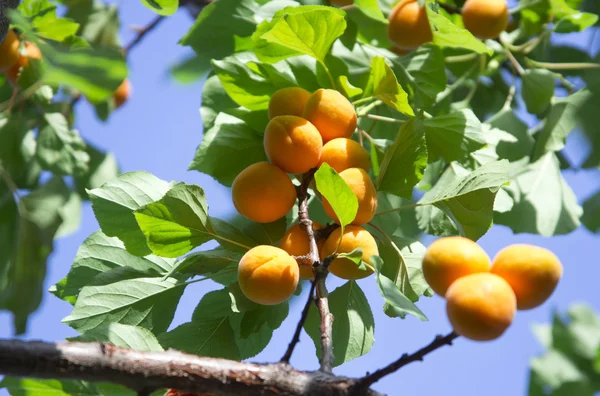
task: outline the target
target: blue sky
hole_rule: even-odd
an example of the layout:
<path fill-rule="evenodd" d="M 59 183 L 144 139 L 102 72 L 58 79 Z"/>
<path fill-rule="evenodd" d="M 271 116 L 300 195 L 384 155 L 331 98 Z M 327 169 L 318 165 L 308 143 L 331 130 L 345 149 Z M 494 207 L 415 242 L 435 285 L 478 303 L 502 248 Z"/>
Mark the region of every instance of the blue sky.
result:
<path fill-rule="evenodd" d="M 186 170 L 202 137 L 202 128 L 199 113 L 201 82 L 186 86 L 176 85 L 168 76 L 167 67 L 192 51 L 175 45 L 192 23 L 187 12 L 178 12 L 147 37 L 130 55 L 130 65 L 133 94 L 129 102 L 105 124 L 98 122 L 89 104 L 81 100 L 77 110 L 77 125 L 83 136 L 95 144 L 114 152 L 123 171 L 146 170 L 165 180 L 175 180 L 198 184 L 205 189 L 211 215 L 225 218 L 233 212 L 229 191 L 207 176 Z M 495 227 L 479 241 L 483 248 L 492 256 L 505 246 L 514 243 L 532 243 L 552 249 L 561 259 L 565 268 L 564 277 L 552 298 L 540 308 L 531 311 L 519 312 L 512 327 L 497 342 L 477 343 L 460 338 L 453 346 L 442 349 L 427 357 L 425 362 L 413 364 L 379 382 L 374 388 L 392 395 L 424 395 L 459 394 L 463 396 L 491 396 L 522 395 L 526 394 L 528 361 L 542 351 L 530 330 L 532 323 L 548 321 L 554 307 L 564 311 L 571 303 L 584 301 L 600 311 L 600 295 L 596 292 L 600 269 L 597 262 L 598 239 L 586 230 L 581 229 L 569 235 L 550 239 L 529 235 L 514 235 L 506 227 Z M 404 353 L 413 351 L 432 340 L 435 335 L 450 331 L 443 300 L 437 297 L 424 299 L 418 304 L 431 320 L 425 323 L 411 317 L 404 320 L 387 318 L 379 308 L 383 303 L 371 277 L 359 282 L 372 304 L 376 323 L 375 331 L 376 343 L 370 353 L 336 369 L 336 373 L 351 376 L 358 376 L 381 367 Z M 70 312 L 70 306 L 47 293 L 39 310 L 32 316 L 25 339 L 61 340 L 76 333 L 59 321 Z M 46 289 L 66 274 L 80 244 L 91 233 L 99 228 L 88 204 L 84 208 L 81 228 L 75 233 L 57 242 L 49 263 Z M 280 358 L 296 325 L 302 306 L 292 305 L 290 316 L 276 332 L 270 346 L 252 361 L 274 361 Z M 126 26 L 145 24 L 155 16 L 136 1 L 121 2 L 124 43 L 131 35 Z M 594 172 L 574 171 L 567 173 L 566 178 L 581 201 L 600 188 L 600 180 Z M 213 289 L 212 285 L 202 282 L 188 287 L 177 312 L 174 325 L 185 322 L 204 293 Z M 317 361 L 312 342 L 304 333 L 291 363 L 302 369 L 316 369 Z M 577 164 L 586 151 L 585 141 L 574 134 L 569 140 L 567 155 Z M 0 311 L 0 338 L 12 337 L 11 317 Z M 340 283 L 333 281 L 330 288 Z"/>

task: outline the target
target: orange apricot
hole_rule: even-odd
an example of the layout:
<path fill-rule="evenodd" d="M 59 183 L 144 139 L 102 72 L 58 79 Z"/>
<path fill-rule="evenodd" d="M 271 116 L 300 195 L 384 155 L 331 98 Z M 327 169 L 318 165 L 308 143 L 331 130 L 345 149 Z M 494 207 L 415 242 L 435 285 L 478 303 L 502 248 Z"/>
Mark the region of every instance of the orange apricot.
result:
<path fill-rule="evenodd" d="M 310 249 L 308 237 L 304 231 L 301 228 L 299 224 L 295 224 L 294 226 L 290 227 L 280 241 L 278 246 L 292 256 L 303 256 L 309 253 Z M 300 279 L 313 279 L 314 275 L 311 266 L 302 262 L 298 262 L 300 273 Z M 313 222 L 312 227 L 314 231 L 324 227 L 318 222 Z M 320 253 L 325 241 L 324 239 L 320 239 L 317 245 L 319 252 Z"/>
<path fill-rule="evenodd" d="M 526 310 L 534 308 L 545 302 L 554 291 L 563 273 L 562 265 L 558 257 L 548 250 L 540 247 L 523 244 L 515 244 L 507 247 L 500 251 L 494 259 L 491 272 L 505 279 L 511 286 L 517 298 L 517 306 L 519 310 Z"/>
<path fill-rule="evenodd" d="M 312 123 L 319 131 L 325 143 L 333 139 L 343 137 L 348 138 L 352 136 L 357 124 L 357 118 L 355 110 L 352 104 L 340 92 L 330 89 L 319 89 L 312 94 L 307 102 L 303 113 L 303 117 Z"/>
<path fill-rule="evenodd" d="M 299 269 L 297 263 L 288 253 L 281 249 L 273 246 L 261 245 L 251 249 L 244 255 L 240 261 L 238 269 L 238 282 L 243 293 L 251 300 L 257 303 L 265 305 L 275 305 L 286 301 L 293 293 L 297 286 L 299 278 Z"/>
<path fill-rule="evenodd" d="M 42 55 L 38 47 L 34 44 L 29 42 L 25 42 L 24 47 L 25 54 L 21 55 L 13 66 L 5 70 L 5 74 L 7 79 L 16 86 L 20 72 L 25 68 L 29 67 L 29 59 L 42 60 Z"/>
<path fill-rule="evenodd" d="M 274 117 L 286 115 L 302 117 L 304 108 L 310 96 L 309 92 L 299 87 L 289 87 L 287 88 L 280 89 L 271 96 L 268 107 L 268 114 L 269 120 L 273 119 Z"/>
<path fill-rule="evenodd" d="M 355 219 L 350 223 L 353 225 L 361 225 L 369 222 L 373 217 L 377 208 L 377 193 L 372 181 L 364 169 L 358 168 L 349 168 L 339 173 L 339 174 L 358 198 L 358 209 Z M 326 213 L 330 218 L 339 223 L 339 220 L 328 201 L 323 197 L 323 207 Z"/>
<path fill-rule="evenodd" d="M 296 197 L 296 191 L 292 182 L 286 173 L 274 165 L 267 162 L 260 162 L 251 165 L 238 174 L 232 185 L 232 197 L 234 205 L 239 213 L 256 222 L 261 223 L 267 223 L 275 221 L 285 216 L 289 210 L 293 207 Z"/>
<path fill-rule="evenodd" d="M 361 168 L 369 172 L 371 165 L 370 156 L 366 149 L 354 140 L 346 138 L 336 138 L 326 143 L 323 147 L 319 164 L 326 163 L 338 172 L 338 173 L 350 168 Z"/>
<path fill-rule="evenodd" d="M 374 238 L 368 231 L 361 227 L 357 226 L 346 226 L 342 236 L 340 228 L 335 229 L 327 239 L 322 250 L 322 254 L 324 258 L 336 252 L 337 247 L 337 253 L 348 253 L 357 248 L 362 248 L 362 260 L 366 263 L 372 266 L 371 256 L 379 256 L 377 244 Z M 333 260 L 329 266 L 329 271 L 340 278 L 352 280 L 365 278 L 373 273 L 372 269 L 368 267 L 363 271 L 353 262 L 349 258 L 340 257 Z"/>
<path fill-rule="evenodd" d="M 116 89 L 113 94 L 115 109 L 121 107 L 128 99 L 130 95 L 131 91 L 131 85 L 129 79 L 126 78 Z"/>
<path fill-rule="evenodd" d="M 411 50 L 423 45 L 433 40 L 433 35 L 425 7 L 420 7 L 417 0 L 403 0 L 394 7 L 388 18 L 389 22 L 387 32 L 389 40 L 398 48 Z"/>
<path fill-rule="evenodd" d="M 19 51 L 20 41 L 16 33 L 11 29 L 9 29 L 4 40 L 0 44 L 0 70 L 6 70 L 12 67 L 18 61 L 21 56 Z"/>
<path fill-rule="evenodd" d="M 411 51 L 411 49 L 406 49 L 397 47 L 393 45 L 393 46 L 390 47 L 389 50 L 397 55 L 402 56 L 409 54 Z"/>
<path fill-rule="evenodd" d="M 507 28 L 509 20 L 509 14 L 506 0 L 467 0 L 462 9 L 462 16 L 465 27 L 474 35 L 481 39 L 490 39 L 498 37 L 502 31 Z"/>
<path fill-rule="evenodd" d="M 491 264 L 491 260 L 484 250 L 473 241 L 467 238 L 456 236 L 439 238 L 429 246 L 424 256 L 422 268 L 425 279 L 434 292 L 443 297 L 446 293 L 451 284 L 460 278 L 474 273 L 485 272 L 489 272 Z"/>
<path fill-rule="evenodd" d="M 277 116 L 270 121 L 266 128 L 264 136 L 264 147 L 267 156 L 272 163 L 284 171 L 290 173 L 304 173 L 318 165 L 323 145 L 322 138 L 315 126 L 303 118 L 295 116 Z"/>
<path fill-rule="evenodd" d="M 456 333 L 475 341 L 488 341 L 500 337 L 511 324 L 516 312 L 516 297 L 509 284 L 499 276 L 489 273 L 476 273 L 458 279 L 449 287 L 446 294 L 447 304 L 446 308 L 448 317 Z"/>

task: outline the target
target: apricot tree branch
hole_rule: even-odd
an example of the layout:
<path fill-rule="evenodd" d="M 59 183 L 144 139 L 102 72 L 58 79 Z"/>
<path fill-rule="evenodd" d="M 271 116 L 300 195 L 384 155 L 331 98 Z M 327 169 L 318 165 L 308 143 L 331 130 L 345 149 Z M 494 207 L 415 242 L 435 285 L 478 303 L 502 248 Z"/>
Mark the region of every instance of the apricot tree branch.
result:
<path fill-rule="evenodd" d="M 301 317 L 296 328 L 294 335 L 285 353 L 280 361 L 288 364 L 295 347 L 299 341 L 301 331 L 308 315 L 310 307 L 314 300 L 314 296 L 316 284 L 313 280 L 311 283 L 311 287 L 308 294 L 308 298 L 301 315 Z"/>
<path fill-rule="evenodd" d="M 412 354 L 404 354 L 397 360 L 387 366 L 376 371 L 360 379 L 355 386 L 354 394 L 359 395 L 367 389 L 374 383 L 386 376 L 413 362 L 422 361 L 426 355 L 446 345 L 452 345 L 452 343 L 459 335 L 453 332 L 452 332 L 444 336 L 439 335 L 430 343 Z"/>
<path fill-rule="evenodd" d="M 165 18 L 164 16 L 160 15 L 154 18 L 149 24 L 137 30 L 137 34 L 131 42 L 124 47 L 125 53 L 126 55 L 143 40 L 145 36 L 158 26 Z"/>
<path fill-rule="evenodd" d="M 438 2 L 439 7 L 451 14 L 461 14 L 461 9 L 457 7 L 447 4 L 446 4 L 442 2 Z"/>
<path fill-rule="evenodd" d="M 260 364 L 239 362 L 220 358 L 199 357 L 171 350 L 163 352 L 136 351 L 102 343 L 50 343 L 38 341 L 0 340 L 0 375 L 67 380 L 80 380 L 118 384 L 129 388 L 144 396 L 148 391 L 169 388 L 204 394 L 232 396 L 236 395 L 257 396 L 300 396 L 311 395 L 334 396 L 347 396 L 357 380 L 319 372 L 305 372 L 296 370 L 286 364 Z M 368 389 L 363 395 L 376 396 L 381 394 Z"/>
<path fill-rule="evenodd" d="M 316 292 L 317 296 L 316 303 L 320 316 L 320 327 L 322 354 L 320 362 L 322 372 L 331 373 L 334 356 L 333 355 L 332 332 L 333 316 L 329 310 L 328 299 L 328 294 L 325 283 L 325 280 L 328 274 L 328 261 L 321 262 L 320 260 L 317 242 L 308 211 L 308 188 L 312 180 L 317 169 L 315 168 L 304 174 L 300 186 L 297 191 L 300 228 L 305 232 L 309 240 L 309 251 L 308 255 L 309 259 L 312 264 L 315 277 Z"/>

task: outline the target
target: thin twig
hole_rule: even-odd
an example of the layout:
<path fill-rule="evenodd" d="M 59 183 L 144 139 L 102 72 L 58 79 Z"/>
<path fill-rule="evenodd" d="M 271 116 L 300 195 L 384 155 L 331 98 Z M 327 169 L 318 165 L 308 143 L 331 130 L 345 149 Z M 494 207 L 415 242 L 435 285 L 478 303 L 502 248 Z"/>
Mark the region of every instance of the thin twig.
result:
<path fill-rule="evenodd" d="M 165 18 L 164 16 L 160 15 L 156 17 L 147 25 L 138 30 L 136 36 L 129 44 L 124 47 L 125 54 L 127 54 L 144 39 L 144 37 L 160 24 Z"/>
<path fill-rule="evenodd" d="M 459 335 L 453 332 L 452 332 L 444 336 L 438 335 L 431 343 L 411 354 L 404 354 L 399 359 L 385 367 L 378 370 L 373 373 L 366 376 L 359 380 L 355 386 L 355 394 L 362 394 L 357 392 L 363 391 L 382 378 L 398 370 L 404 366 L 417 361 L 422 361 L 426 355 L 446 345 L 452 345 L 452 343 Z"/>
<path fill-rule="evenodd" d="M 520 76 L 522 76 L 525 72 L 524 68 L 521 65 L 512 53 L 510 49 L 503 43 L 502 43 L 504 47 L 506 56 L 509 60 L 519 75 Z"/>
<path fill-rule="evenodd" d="M 387 117 L 371 114 L 364 114 L 363 117 L 375 120 L 391 123 L 397 123 L 401 124 L 405 122 L 404 120 L 395 119 L 393 118 Z"/>
<path fill-rule="evenodd" d="M 314 295 L 316 284 L 313 280 L 311 283 L 311 287 L 308 294 L 308 298 L 301 315 L 301 317 L 296 328 L 294 335 L 285 353 L 280 361 L 282 362 L 289 363 L 292 354 L 299 340 L 302 329 L 308 315 L 310 307 L 314 300 Z"/>
<path fill-rule="evenodd" d="M 600 63 L 584 63 L 586 62 L 578 63 L 558 63 L 538 62 L 530 59 L 526 59 L 526 64 L 539 68 L 544 68 L 550 70 L 573 70 L 596 69 L 600 69 Z"/>
<path fill-rule="evenodd" d="M 461 9 L 457 7 L 447 4 L 440 2 L 438 2 L 439 7 L 451 14 L 461 14 Z"/>

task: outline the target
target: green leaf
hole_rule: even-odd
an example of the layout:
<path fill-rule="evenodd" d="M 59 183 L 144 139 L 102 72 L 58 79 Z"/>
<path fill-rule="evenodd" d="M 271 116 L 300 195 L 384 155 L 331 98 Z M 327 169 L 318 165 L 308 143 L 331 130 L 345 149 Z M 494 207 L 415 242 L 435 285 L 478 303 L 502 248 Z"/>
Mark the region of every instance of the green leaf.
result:
<path fill-rule="evenodd" d="M 36 1 L 25 1 L 20 4 L 18 8 L 22 15 L 30 19 L 32 26 L 35 30 L 38 36 L 52 40 L 62 41 L 68 37 L 73 35 L 77 32 L 79 25 L 73 21 L 67 18 L 60 18 L 56 16 L 56 5 L 47 0 L 38 0 Z"/>
<path fill-rule="evenodd" d="M 86 147 L 85 143 L 76 130 L 70 130 L 66 119 L 62 113 L 44 113 L 44 124 L 40 129 L 37 141 L 36 157 L 43 168 L 59 175 L 69 175 L 85 173 L 88 169 L 89 156 L 86 152 Z"/>
<path fill-rule="evenodd" d="M 159 335 L 159 341 L 163 347 L 176 349 L 184 352 L 207 357 L 219 357 L 229 359 L 240 360 L 240 355 L 239 348 L 237 347 L 234 333 L 227 316 L 222 317 L 198 319 L 194 321 L 185 323 L 166 333 Z"/>
<path fill-rule="evenodd" d="M 370 75 L 363 93 L 363 97 L 369 97 L 373 96 L 381 100 L 387 105 L 400 112 L 409 115 L 413 117 L 414 113 L 408 102 L 408 95 L 400 85 L 397 80 L 395 75 L 391 68 L 387 65 L 383 57 L 378 56 L 372 59 Z"/>
<path fill-rule="evenodd" d="M 433 293 L 424 278 L 422 271 L 422 261 L 426 248 L 421 242 L 392 235 L 390 241 L 380 241 L 378 245 L 379 249 L 380 257 L 383 262 L 382 267 L 378 270 L 381 276 L 385 276 L 395 283 L 400 292 L 413 302 L 417 302 L 422 295 L 432 297 Z M 384 310 L 390 317 L 393 311 L 386 303 Z"/>
<path fill-rule="evenodd" d="M 410 199 L 412 195 L 413 188 L 421 179 L 427 164 L 428 152 L 425 137 L 425 129 L 422 118 L 417 117 L 408 121 L 401 126 L 394 142 L 386 151 L 382 161 L 379 174 L 375 182 L 375 185 L 378 191 L 385 191 Z"/>
<path fill-rule="evenodd" d="M 577 13 L 566 16 L 559 20 L 556 24 L 554 30 L 557 33 L 567 33 L 580 32 L 585 30 L 590 27 L 594 26 L 598 21 L 599 16 L 591 13 L 583 12 L 577 12 Z"/>
<path fill-rule="evenodd" d="M 363 252 L 361 247 L 353 249 L 351 252 L 345 253 L 340 253 L 336 256 L 339 258 L 346 258 L 348 259 L 358 266 L 361 270 L 366 270 L 366 266 L 362 261 Z"/>
<path fill-rule="evenodd" d="M 0 118 L 0 159 L 2 166 L 9 174 L 18 187 L 23 188 L 33 188 L 37 183 L 41 169 L 35 158 L 36 145 L 37 145 L 33 131 L 28 128 L 26 121 L 23 117 L 11 117 L 9 118 Z"/>
<path fill-rule="evenodd" d="M 233 225 L 217 218 L 211 217 L 210 221 L 213 227 L 216 236 L 218 236 L 217 241 L 222 247 L 228 250 L 237 252 L 244 253 L 253 247 L 259 244 L 242 231 Z"/>
<path fill-rule="evenodd" d="M 163 16 L 169 16 L 173 14 L 177 11 L 179 4 L 179 0 L 141 0 L 144 5 L 156 13 Z"/>
<path fill-rule="evenodd" d="M 254 46 L 254 51 L 262 62 L 273 63 L 293 56 L 308 55 L 323 63 L 325 62 L 325 58 L 335 40 L 342 35 L 346 27 L 344 12 L 331 7 L 319 6 L 302 6 L 298 7 L 287 7 L 277 12 L 271 21 L 264 21 L 257 28 L 252 38 Z"/>
<path fill-rule="evenodd" d="M 596 193 L 585 200 L 583 204 L 583 215 L 581 219 L 582 222 L 591 232 L 598 233 L 600 232 L 600 191 L 597 191 Z"/>
<path fill-rule="evenodd" d="M 202 94 L 200 112 L 205 132 L 212 128 L 215 124 L 216 119 L 219 114 L 227 109 L 235 108 L 236 104 L 230 97 L 225 90 L 218 76 L 214 75 L 210 75 L 207 79 L 202 88 Z"/>
<path fill-rule="evenodd" d="M 53 48 L 48 47 L 44 53 L 45 45 L 42 49 L 48 66 L 43 77 L 44 83 L 57 85 L 66 84 L 75 88 L 93 103 L 103 102 L 112 97 L 113 93 L 127 76 L 127 69 L 123 55 L 119 49 L 109 48 L 80 49 L 75 51 L 61 47 Z"/>
<path fill-rule="evenodd" d="M 368 353 L 374 342 L 374 319 L 368 301 L 356 281 L 348 281 L 342 286 L 337 288 L 329 294 L 329 308 L 335 319 L 333 323 L 333 351 L 335 358 L 334 366 L 338 366 Z M 319 326 L 320 321 L 318 313 L 315 307 L 311 306 L 304 328 L 313 341 L 317 350 L 317 357 L 321 354 L 321 348 Z"/>
<path fill-rule="evenodd" d="M 208 208 L 203 189 L 198 186 L 179 183 L 172 188 L 158 201 L 146 205 L 134 212 L 135 218 L 147 241 L 148 246 L 154 254 L 165 257 L 178 257 L 214 238 L 215 234 L 208 216 Z"/>
<path fill-rule="evenodd" d="M 81 288 L 92 283 L 98 275 L 120 268 L 128 268 L 138 272 L 138 277 L 167 275 L 173 268 L 175 260 L 162 258 L 155 256 L 138 257 L 133 255 L 126 250 L 124 244 L 116 237 L 108 237 L 100 231 L 96 231 L 87 238 L 79 248 L 68 274 L 49 290 L 58 297 L 74 304 Z"/>
<path fill-rule="evenodd" d="M 434 205 L 452 219 L 461 234 L 473 240 L 477 240 L 486 233 L 492 224 L 494 200 L 499 189 L 509 181 L 508 168 L 508 161 L 504 160 L 486 164 L 461 178 L 453 176 L 440 179 L 434 188 L 427 192 L 420 200 L 418 205 Z M 417 210 L 421 214 L 420 225 L 426 223 L 429 218 L 429 224 L 435 224 L 433 214 Z M 425 229 L 426 233 L 432 230 Z M 439 182 L 448 183 L 443 185 Z M 445 172 L 453 172 L 449 170 Z"/>
<path fill-rule="evenodd" d="M 178 261 L 173 270 L 180 273 L 190 273 L 196 275 L 212 277 L 222 271 L 228 270 L 232 265 L 236 268 L 242 255 L 236 252 L 231 252 L 220 247 L 215 249 L 206 251 L 195 252 L 185 256 L 182 260 Z M 232 278 L 237 282 L 237 271 Z"/>
<path fill-rule="evenodd" d="M 196 66 L 199 70 L 206 71 L 210 70 L 211 59 L 221 59 L 233 53 L 235 48 L 235 36 L 242 37 L 250 36 L 257 27 L 253 17 L 258 8 L 257 3 L 253 0 L 219 0 L 212 2 L 204 7 L 191 28 L 181 40 L 180 45 L 191 46 L 198 55 L 199 59 Z"/>
<path fill-rule="evenodd" d="M 354 3 L 355 8 L 359 10 L 364 14 L 372 19 L 381 21 L 387 24 L 387 20 L 384 15 L 379 6 L 377 0 L 355 0 Z"/>
<path fill-rule="evenodd" d="M 102 2 L 89 0 L 70 5 L 65 15 L 67 17 L 73 19 L 79 23 L 79 31 L 76 33 L 92 45 L 98 45 L 104 47 L 113 47 L 120 46 L 118 35 L 120 25 L 118 13 L 118 8 L 116 4 L 106 4 Z"/>
<path fill-rule="evenodd" d="M 213 177 L 223 185 L 230 186 L 237 175 L 247 167 L 254 163 L 267 160 L 264 150 L 263 136 L 237 118 L 222 113 L 217 116 L 213 127 L 205 132 L 202 143 L 198 148 L 188 169 L 200 171 Z M 225 168 L 222 162 L 223 158 L 228 158 L 228 164 Z"/>
<path fill-rule="evenodd" d="M 154 335 L 146 328 L 116 323 L 109 323 L 86 332 L 83 335 L 68 339 L 69 341 L 92 342 L 97 342 L 110 343 L 119 347 L 127 348 L 139 351 L 151 351 L 158 352 L 163 351 L 163 349 Z"/>
<path fill-rule="evenodd" d="M 555 87 L 555 78 L 553 73 L 544 69 L 527 69 L 522 77 L 522 96 L 529 113 L 536 114 L 542 113 L 550 104 L 554 95 Z"/>
<path fill-rule="evenodd" d="M 577 198 L 562 176 L 558 161 L 553 153 L 547 153 L 537 161 L 527 165 L 517 164 L 511 170 L 511 184 L 504 188 L 514 201 L 514 208 L 508 213 L 496 213 L 495 218 L 496 222 L 510 227 L 516 233 L 532 233 L 547 236 L 567 234 L 576 229 L 580 224 L 581 208 L 577 203 Z"/>
<path fill-rule="evenodd" d="M 407 314 L 411 314 L 424 321 L 428 320 L 424 313 L 404 294 L 394 282 L 387 277 L 380 274 L 384 262 L 380 257 L 374 256 L 372 258 L 376 271 L 377 284 L 381 294 L 385 301 L 385 311 L 388 316 L 395 317 L 405 318 Z"/>
<path fill-rule="evenodd" d="M 476 38 L 467 30 L 457 26 L 444 16 L 435 12 L 427 6 L 427 14 L 432 28 L 433 36 L 433 43 L 441 47 L 457 48 L 470 50 L 480 54 L 492 54 L 492 50 L 488 49 L 484 43 Z"/>
<path fill-rule="evenodd" d="M 170 188 L 170 184 L 146 172 L 129 172 L 121 175 L 116 179 L 109 181 L 101 187 L 88 191 L 94 213 L 103 232 L 108 236 L 117 237 L 123 241 L 128 251 L 135 255 L 142 256 L 151 252 L 147 245 L 145 237 L 137 223 L 133 212 L 145 205 L 160 199 Z"/>
<path fill-rule="evenodd" d="M 246 221 L 242 216 L 241 221 L 247 224 L 243 225 L 243 232 L 259 244 L 276 246 L 277 243 L 283 236 L 287 230 L 287 223 L 286 216 L 276 221 L 269 223 L 258 223 L 250 221 Z"/>
<path fill-rule="evenodd" d="M 576 93 L 565 98 L 559 99 L 554 102 L 551 107 L 550 112 L 546 119 L 544 127 L 537 140 L 534 151 L 533 159 L 539 159 L 546 153 L 554 151 L 559 151 L 563 149 L 565 145 L 567 137 L 571 132 L 580 122 L 579 112 L 588 102 L 592 100 L 592 93 L 586 89 L 584 89 Z"/>
<path fill-rule="evenodd" d="M 482 134 L 482 127 L 480 122 L 471 110 L 466 109 L 458 112 L 453 112 L 449 114 L 426 119 L 423 121 L 429 157 L 429 163 L 442 157 L 448 162 L 464 159 L 468 154 L 481 148 L 486 144 L 485 138 Z"/>
<path fill-rule="evenodd" d="M 74 181 L 78 193 L 83 197 L 88 198 L 88 194 L 86 190 L 98 188 L 104 184 L 116 178 L 120 172 L 115 156 L 109 152 L 104 152 L 86 142 L 86 151 L 89 157 L 87 173 L 75 175 Z"/>
<path fill-rule="evenodd" d="M 98 396 L 102 395 L 97 388 L 95 384 L 82 381 L 62 381 L 51 379 L 44 380 L 42 379 L 36 379 L 5 377 L 0 383 L 0 388 L 6 388 L 10 395 L 15 396 L 70 396 L 74 395 L 81 396 Z"/>
<path fill-rule="evenodd" d="M 323 163 L 315 174 L 315 180 L 317 189 L 329 203 L 340 222 L 342 228 L 351 223 L 356 216 L 358 208 L 358 199 L 344 180 L 337 172 L 326 163 Z"/>
<path fill-rule="evenodd" d="M 101 286 L 87 286 L 82 289 L 73 310 L 70 315 L 64 318 L 63 322 L 81 333 L 92 330 L 107 323 L 118 323 L 143 327 L 149 329 L 155 334 L 159 334 L 167 330 L 173 318 L 178 303 L 184 289 L 184 284 L 178 284 L 176 279 L 170 278 L 163 280 L 155 278 L 140 278 L 125 280 Z"/>
<path fill-rule="evenodd" d="M 58 209 L 60 218 L 63 220 L 56 232 L 55 238 L 61 238 L 70 235 L 78 230 L 81 222 L 82 212 L 82 200 L 80 195 L 76 192 L 70 190 L 67 200 L 62 207 Z"/>
<path fill-rule="evenodd" d="M 362 89 L 354 86 L 350 83 L 347 76 L 342 75 L 338 77 L 337 85 L 340 91 L 345 97 L 352 98 L 359 95 L 363 93 Z"/>

